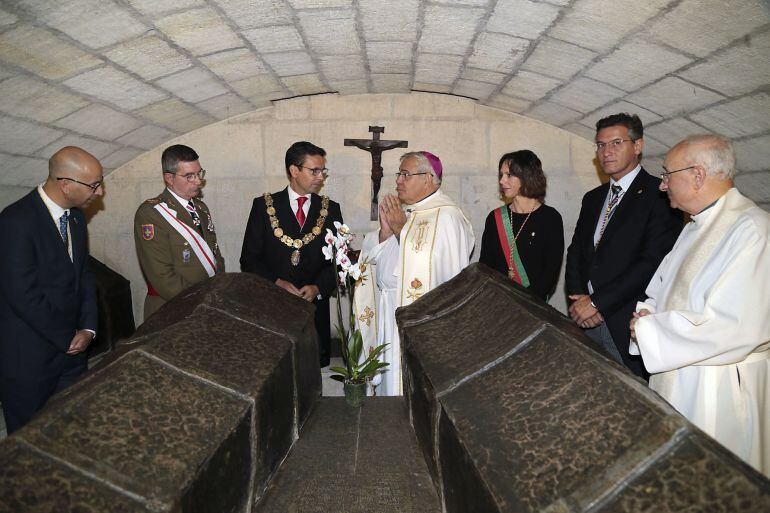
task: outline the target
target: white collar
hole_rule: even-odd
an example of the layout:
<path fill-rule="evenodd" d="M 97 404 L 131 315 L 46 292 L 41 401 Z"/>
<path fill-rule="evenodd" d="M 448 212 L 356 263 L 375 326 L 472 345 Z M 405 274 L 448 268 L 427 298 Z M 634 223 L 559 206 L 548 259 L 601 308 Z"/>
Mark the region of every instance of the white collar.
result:
<path fill-rule="evenodd" d="M 43 188 L 44 183 L 41 183 L 37 188 L 39 194 L 54 221 L 58 222 L 60 217 L 66 212 L 69 214 L 69 209 L 65 209 L 60 206 L 51 199 L 45 192 Z"/>
<path fill-rule="evenodd" d="M 641 164 L 638 164 L 633 170 L 624 176 L 620 179 L 616 181 L 611 178 L 610 181 L 610 186 L 615 185 L 619 185 L 622 189 L 624 193 L 629 189 L 632 183 L 637 176 L 641 170 Z"/>
<path fill-rule="evenodd" d="M 296 202 L 298 197 L 302 196 L 303 197 L 307 198 L 309 201 L 311 198 L 311 194 L 301 195 L 294 191 L 290 184 L 287 188 L 290 202 Z"/>
<path fill-rule="evenodd" d="M 181 205 L 182 207 L 186 208 L 190 200 L 187 200 L 183 198 L 167 187 L 167 189 L 172 195 Z"/>

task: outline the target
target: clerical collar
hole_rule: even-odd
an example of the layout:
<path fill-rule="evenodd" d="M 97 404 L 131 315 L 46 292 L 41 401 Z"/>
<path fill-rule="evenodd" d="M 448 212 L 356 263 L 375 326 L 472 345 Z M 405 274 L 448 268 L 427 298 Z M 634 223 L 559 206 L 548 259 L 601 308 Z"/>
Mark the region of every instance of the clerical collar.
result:
<path fill-rule="evenodd" d="M 407 206 L 408 211 L 412 208 L 419 206 L 430 199 L 433 196 L 441 189 L 437 189 L 431 193 L 427 196 L 420 200 L 414 203 Z"/>
<path fill-rule="evenodd" d="M 705 207 L 699 212 L 691 216 L 689 220 L 698 224 L 702 221 L 709 218 L 711 213 L 710 210 L 726 196 L 724 195 Z"/>
<path fill-rule="evenodd" d="M 181 206 L 186 208 L 188 204 L 192 199 L 188 200 L 183 198 L 167 187 L 167 191 L 179 202 Z"/>
<path fill-rule="evenodd" d="M 624 192 L 628 190 L 634 180 L 637 176 L 641 170 L 641 164 L 638 164 L 634 169 L 624 176 L 618 180 L 614 180 L 613 178 L 610 178 L 610 185 L 618 185 L 622 188 Z"/>

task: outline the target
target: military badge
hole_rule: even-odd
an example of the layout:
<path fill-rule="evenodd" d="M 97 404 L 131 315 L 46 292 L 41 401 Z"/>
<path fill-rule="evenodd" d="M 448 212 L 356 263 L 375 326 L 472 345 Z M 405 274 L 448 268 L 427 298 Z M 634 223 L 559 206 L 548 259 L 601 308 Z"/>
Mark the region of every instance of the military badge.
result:
<path fill-rule="evenodd" d="M 154 225 L 152 224 L 143 224 L 142 226 L 141 224 L 142 235 L 143 239 L 147 241 L 152 240 L 154 237 Z"/>
<path fill-rule="evenodd" d="M 190 259 L 191 253 L 189 249 L 185 248 L 182 253 L 183 260 L 183 264 L 184 262 L 186 264 L 190 262 Z"/>

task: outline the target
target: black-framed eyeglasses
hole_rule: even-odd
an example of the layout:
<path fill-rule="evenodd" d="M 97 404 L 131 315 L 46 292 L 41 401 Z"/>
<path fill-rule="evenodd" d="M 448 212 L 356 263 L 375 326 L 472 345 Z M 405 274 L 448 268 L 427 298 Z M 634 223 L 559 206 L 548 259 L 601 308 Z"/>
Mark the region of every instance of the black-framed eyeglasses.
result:
<path fill-rule="evenodd" d="M 166 171 L 167 174 L 171 174 L 175 176 L 179 176 L 189 182 L 193 182 L 197 178 L 201 180 L 205 178 L 206 173 L 206 169 L 201 169 L 197 172 L 193 173 L 189 173 L 182 175 L 174 172 Z"/>
<path fill-rule="evenodd" d="M 56 180 L 58 181 L 62 180 L 66 180 L 74 182 L 87 187 L 91 189 L 94 194 L 98 188 L 102 185 L 104 179 L 98 181 L 91 184 L 86 183 L 72 178 L 66 177 L 57 177 Z"/>
<path fill-rule="evenodd" d="M 426 172 L 422 172 L 414 173 L 407 171 L 399 170 L 399 172 L 395 173 L 396 180 L 400 177 L 406 179 L 404 180 L 408 180 L 410 177 L 415 176 L 429 174 L 431 173 Z"/>
<path fill-rule="evenodd" d="M 683 168 L 675 170 L 670 171 L 666 170 L 665 166 L 663 166 L 664 172 L 662 172 L 660 176 L 661 178 L 664 183 L 668 183 L 670 175 L 678 172 L 693 169 L 697 167 L 698 166 L 690 166 Z"/>
<path fill-rule="evenodd" d="M 326 178 L 329 174 L 329 169 L 327 168 L 311 168 L 300 165 L 299 167 L 302 169 L 308 170 L 312 175 L 317 176 L 322 175 Z"/>
<path fill-rule="evenodd" d="M 611 149 L 617 149 L 625 142 L 636 142 L 632 139 L 622 139 L 618 138 L 620 139 L 616 139 L 606 142 L 599 142 L 595 143 L 595 149 L 597 153 L 600 152 L 606 148 Z"/>

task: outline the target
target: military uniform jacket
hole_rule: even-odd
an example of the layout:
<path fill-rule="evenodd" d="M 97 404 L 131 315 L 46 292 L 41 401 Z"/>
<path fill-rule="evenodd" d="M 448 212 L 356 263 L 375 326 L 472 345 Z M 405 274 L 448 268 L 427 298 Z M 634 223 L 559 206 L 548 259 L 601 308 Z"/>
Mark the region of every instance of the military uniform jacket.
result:
<path fill-rule="evenodd" d="M 166 189 L 158 196 L 142 203 L 135 214 L 134 227 L 134 236 L 138 258 L 145 278 L 163 300 L 167 301 L 191 286 L 208 278 L 208 274 L 187 241 L 154 207 L 160 203 L 165 203 L 171 211 L 175 211 L 177 218 L 194 230 L 198 231 L 188 210 Z M 225 265 L 218 246 L 214 227 L 208 207 L 200 200 L 194 197 L 193 201 L 201 222 L 202 234 L 215 256 L 217 274 L 225 272 Z"/>

